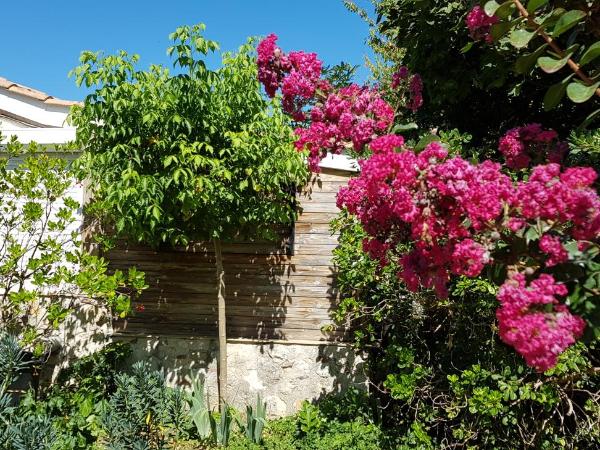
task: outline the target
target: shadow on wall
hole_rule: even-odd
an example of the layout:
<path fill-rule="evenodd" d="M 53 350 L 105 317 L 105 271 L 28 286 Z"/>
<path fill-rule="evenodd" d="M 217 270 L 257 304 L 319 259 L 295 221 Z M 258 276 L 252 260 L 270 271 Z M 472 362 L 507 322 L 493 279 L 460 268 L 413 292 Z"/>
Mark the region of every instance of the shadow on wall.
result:
<path fill-rule="evenodd" d="M 340 329 L 324 333 L 323 327 L 331 323 L 330 314 L 339 300 L 332 263 L 332 253 L 337 244 L 337 236 L 330 234 L 329 223 L 339 212 L 335 204 L 337 190 L 348 183 L 349 173 L 323 170 L 298 196 L 300 214 L 293 231 L 282 238 L 281 242 L 248 241 L 223 244 L 227 313 L 229 392 L 233 403 L 238 406 L 254 402 L 257 391 L 267 400 L 271 415 L 290 414 L 297 410 L 304 399 L 314 399 L 328 392 L 341 392 L 350 385 L 362 383 L 361 361 L 343 341 L 348 331 Z M 170 384 L 188 385 L 191 375 L 204 374 L 212 398 L 216 399 L 218 346 L 216 341 L 217 315 L 215 261 L 211 243 L 197 243 L 186 248 L 155 251 L 146 247 L 124 245 L 106 254 L 112 267 L 124 269 L 133 266 L 146 273 L 146 282 L 150 286 L 135 306 L 136 312 L 128 320 L 114 323 L 115 338 L 132 343 L 134 360 L 148 360 L 154 367 L 164 369 Z"/>

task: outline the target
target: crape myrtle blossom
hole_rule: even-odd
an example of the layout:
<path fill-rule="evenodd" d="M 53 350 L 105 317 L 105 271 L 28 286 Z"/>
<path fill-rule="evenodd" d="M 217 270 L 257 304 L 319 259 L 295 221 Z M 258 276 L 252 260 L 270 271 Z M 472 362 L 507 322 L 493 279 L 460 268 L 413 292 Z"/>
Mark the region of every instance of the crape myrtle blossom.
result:
<path fill-rule="evenodd" d="M 569 263 L 569 253 L 564 244 L 575 241 L 583 253 L 600 237 L 600 199 L 594 187 L 597 175 L 593 169 L 584 167 L 561 168 L 560 163 L 567 148 L 553 130 L 546 130 L 536 123 L 509 130 L 499 142 L 499 149 L 505 158 L 505 166 L 488 160 L 475 164 L 458 156 L 451 156 L 439 142 L 432 142 L 420 153 L 408 149 L 403 137 L 388 133 L 397 114 L 376 88 L 352 85 L 335 90 L 321 78 L 321 64 L 314 54 L 297 52 L 286 55 L 276 46 L 276 36 L 270 35 L 258 47 L 259 78 L 270 97 L 281 89 L 285 111 L 303 124 L 296 130 L 298 150 L 308 150 L 310 170 L 317 171 L 320 160 L 328 153 L 336 154 L 350 148 L 360 156 L 369 156 L 359 161 L 360 174 L 339 191 L 336 204 L 358 218 L 367 236 L 362 242 L 363 250 L 383 267 L 393 262 L 399 267 L 397 275 L 411 292 L 430 288 L 441 298 L 447 297 L 451 276 L 478 277 L 490 263 L 504 265 L 510 275 L 499 290 L 497 317 L 500 338 L 522 355 L 527 364 L 539 371 L 554 367 L 560 354 L 582 336 L 586 324 L 583 318 L 574 315 L 562 301 L 568 293 L 567 287 L 549 274 L 557 265 Z M 402 67 L 392 76 L 391 87 L 400 91 L 400 103 L 413 111 L 422 105 L 422 82 L 418 75 L 411 75 L 406 67 Z M 468 14 L 467 24 L 474 39 L 491 41 L 490 31 L 497 18 L 487 16 L 479 6 Z M 503 168 L 529 170 L 518 175 L 521 181 L 513 182 Z M 544 229 L 539 241 L 525 233 L 536 229 Z"/>
<path fill-rule="evenodd" d="M 510 197 L 511 185 L 510 180 L 500 172 L 500 166 L 492 163 L 475 166 L 459 157 L 449 158 L 446 150 L 437 142 L 430 143 L 423 152 L 417 154 L 409 150 L 396 152 L 404 143 L 400 137 L 384 136 L 373 142 L 376 148 L 372 157 L 361 163 L 361 176 L 350 180 L 348 187 L 341 188 L 336 203 L 358 217 L 366 231 L 378 243 L 368 242 L 362 246 L 377 259 L 382 260 L 381 250 L 404 240 L 414 240 L 417 244 L 414 250 L 402 258 L 400 276 L 411 290 L 422 288 L 434 288 L 440 297 L 447 296 L 446 284 L 450 274 L 477 276 L 490 259 L 490 254 L 486 247 L 470 238 L 488 222 L 501 215 L 504 201 Z"/>
<path fill-rule="evenodd" d="M 489 17 L 481 6 L 475 6 L 468 14 L 465 20 L 468 29 L 473 40 L 478 41 L 482 40 L 488 43 L 493 42 L 493 37 L 491 34 L 491 27 L 498 22 L 498 18 L 494 15 Z"/>
<path fill-rule="evenodd" d="M 600 199 L 592 187 L 597 175 L 591 168 L 570 168 L 562 171 L 558 164 L 548 164 L 535 167 L 527 181 L 515 183 L 503 173 L 501 165 L 490 161 L 474 164 L 459 157 L 451 157 L 443 146 L 436 142 L 430 143 L 420 154 L 407 149 L 401 136 L 384 135 L 371 142 L 372 157 L 360 162 L 361 173 L 340 190 L 337 200 L 338 207 L 345 208 L 358 218 L 369 237 L 363 241 L 363 249 L 384 267 L 393 257 L 399 266 L 398 276 L 410 290 L 433 289 L 440 298 L 448 296 L 447 285 L 452 275 L 477 277 L 492 260 L 499 236 L 518 233 L 542 220 L 559 230 L 564 239 L 596 239 L 600 234 Z M 572 314 L 557 298 L 566 295 L 566 286 L 553 283 L 549 274 L 543 274 L 528 287 L 512 278 L 503 286 L 498 317 L 502 340 L 522 354 L 527 363 L 538 370 L 545 370 L 555 364 L 557 356 L 580 337 L 584 327 L 584 320 Z M 545 233 L 538 242 L 541 267 L 549 268 L 568 260 L 568 254 L 559 237 L 553 233 Z M 527 293 L 525 307 L 515 301 L 513 285 Z M 413 242 L 412 249 L 399 255 L 396 250 L 401 242 Z M 545 294 L 552 287 L 553 298 Z"/>
<path fill-rule="evenodd" d="M 296 146 L 299 151 L 308 150 L 308 161 L 310 170 L 318 173 L 320 160 L 328 153 L 337 154 L 350 149 L 360 155 L 367 145 L 380 136 L 385 135 L 394 121 L 395 115 L 394 108 L 384 100 L 378 88 L 353 84 L 334 91 L 326 79 L 321 78 L 322 64 L 314 53 L 292 52 L 285 54 L 276 45 L 277 36 L 272 34 L 259 43 L 257 50 L 258 78 L 271 98 L 281 89 L 283 110 L 298 122 L 305 122 L 296 129 L 297 138 Z M 392 78 L 392 88 L 400 90 L 400 83 L 408 91 L 407 108 L 415 112 L 423 103 L 422 91 L 423 87 L 421 78 L 416 74 L 411 76 L 406 67 L 401 67 Z"/>
<path fill-rule="evenodd" d="M 501 305 L 496 314 L 498 320 L 499 334 L 502 340 L 516 349 L 524 358 L 527 364 L 542 372 L 556 366 L 558 356 L 578 339 L 582 336 L 585 326 L 584 320 L 578 316 L 572 315 L 566 306 L 558 301 L 557 297 L 563 297 L 568 294 L 566 287 L 562 284 L 556 283 L 553 277 L 547 274 L 542 274 L 536 279 L 527 284 L 524 274 L 518 272 L 501 286 L 498 296 Z"/>
<path fill-rule="evenodd" d="M 546 161 L 553 163 L 560 163 L 568 148 L 567 144 L 558 140 L 558 134 L 553 130 L 544 130 L 540 124 L 535 123 L 509 130 L 500 140 L 499 145 L 499 150 L 505 157 L 507 167 L 514 169 L 523 169 L 529 167 L 533 161 L 539 162 Z"/>
<path fill-rule="evenodd" d="M 306 119 L 302 109 L 314 96 L 317 88 L 328 88 L 321 78 L 322 63 L 315 53 L 306 53 L 301 51 L 284 54 L 276 44 L 278 37 L 274 34 L 270 34 L 258 44 L 257 51 L 258 79 L 263 85 L 269 97 L 274 97 L 277 91 L 281 88 L 283 96 L 282 104 L 285 111 L 294 117 L 294 119 L 300 121 Z"/>

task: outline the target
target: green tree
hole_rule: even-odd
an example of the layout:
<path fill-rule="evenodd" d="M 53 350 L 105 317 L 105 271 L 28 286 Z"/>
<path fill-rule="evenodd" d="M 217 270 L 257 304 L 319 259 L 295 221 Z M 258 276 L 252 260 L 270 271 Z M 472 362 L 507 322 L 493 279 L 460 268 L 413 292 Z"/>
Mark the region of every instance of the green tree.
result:
<path fill-rule="evenodd" d="M 96 88 L 73 113 L 73 121 L 78 128 L 77 139 L 83 151 L 82 174 L 90 178 L 94 200 L 91 210 L 114 227 L 115 233 L 151 245 L 187 245 L 193 241 L 211 239 L 214 244 L 218 285 L 220 365 L 219 388 L 223 399 L 226 386 L 226 354 L 224 276 L 221 253 L 221 241 L 243 236 L 268 237 L 273 235 L 272 224 L 289 223 L 295 216 L 294 198 L 295 188 L 305 182 L 307 175 L 302 156 L 293 149 L 294 136 L 278 104 L 265 99 L 260 93 L 252 40 L 242 46 L 237 53 L 222 53 L 222 67 L 216 70 L 208 70 L 204 57 L 218 50 L 218 44 L 202 37 L 203 25 L 179 27 L 170 37 L 174 44 L 168 50 L 179 73 L 171 75 L 165 67 L 152 66 L 146 72 L 134 68 L 138 57 L 123 52 L 110 56 L 89 52 L 82 53 L 80 66 L 73 71 L 78 84 Z"/>

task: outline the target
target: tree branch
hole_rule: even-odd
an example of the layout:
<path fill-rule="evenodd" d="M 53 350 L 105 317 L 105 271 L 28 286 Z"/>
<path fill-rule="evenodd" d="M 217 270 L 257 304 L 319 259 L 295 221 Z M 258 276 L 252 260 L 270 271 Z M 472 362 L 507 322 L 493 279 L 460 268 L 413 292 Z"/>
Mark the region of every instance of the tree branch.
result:
<path fill-rule="evenodd" d="M 533 16 L 529 13 L 520 0 L 512 0 L 521 16 L 527 20 L 528 24 L 534 28 L 536 33 L 543 38 L 546 42 L 561 58 L 565 58 L 565 53 L 556 43 L 534 20 Z M 583 82 L 589 86 L 593 85 L 593 82 L 574 60 L 568 57 L 567 63 L 573 71 Z M 595 95 L 600 96 L 600 88 L 595 89 Z"/>

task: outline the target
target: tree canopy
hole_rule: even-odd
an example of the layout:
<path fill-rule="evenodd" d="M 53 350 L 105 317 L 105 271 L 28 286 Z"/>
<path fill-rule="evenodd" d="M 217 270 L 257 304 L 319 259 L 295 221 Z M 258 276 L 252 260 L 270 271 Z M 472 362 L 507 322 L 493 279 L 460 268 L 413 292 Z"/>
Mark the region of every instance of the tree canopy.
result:
<path fill-rule="evenodd" d="M 301 155 L 293 148 L 293 133 L 275 100 L 268 100 L 260 94 L 252 39 L 241 46 L 237 53 L 222 53 L 222 67 L 215 70 L 208 69 L 205 58 L 219 48 L 217 43 L 202 37 L 203 25 L 181 27 L 169 36 L 174 44 L 167 51 L 174 61 L 176 73 L 172 74 L 166 67 L 154 65 L 147 70 L 136 69 L 138 57 L 122 51 L 115 55 L 106 56 L 99 53 L 82 52 L 81 65 L 73 71 L 77 83 L 96 88 L 73 113 L 72 120 L 78 128 L 77 139 L 85 153 L 81 161 L 83 175 L 89 178 L 94 201 L 91 209 L 108 220 L 118 233 L 154 245 L 164 243 L 185 245 L 191 240 L 234 237 L 239 234 L 263 235 L 270 230 L 262 224 L 289 222 L 295 213 L 293 202 L 294 187 L 305 181 L 307 172 Z"/>

